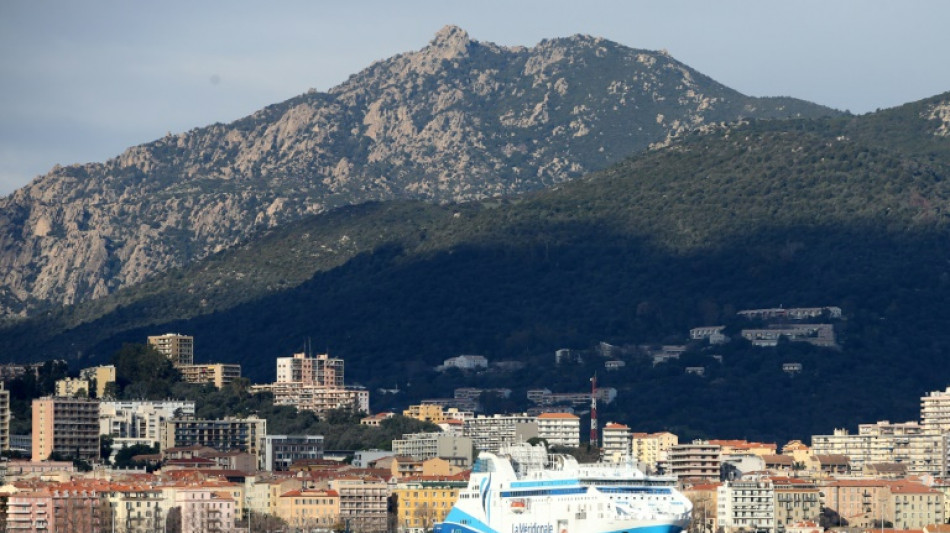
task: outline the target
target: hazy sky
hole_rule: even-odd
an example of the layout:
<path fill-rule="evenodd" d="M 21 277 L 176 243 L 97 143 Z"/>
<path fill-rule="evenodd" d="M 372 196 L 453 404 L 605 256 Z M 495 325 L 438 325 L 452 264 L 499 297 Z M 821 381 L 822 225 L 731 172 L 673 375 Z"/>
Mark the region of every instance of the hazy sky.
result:
<path fill-rule="evenodd" d="M 0 195 L 6 195 L 55 165 L 105 160 L 128 147 L 215 122 L 228 122 L 313 88 L 325 92 L 374 61 L 422 47 L 447 23 L 463 27 L 473 39 L 507 45 L 533 45 L 542 39 L 582 33 L 604 37 L 634 48 L 665 49 L 675 58 L 735 90 L 754 96 L 792 96 L 860 114 L 950 91 L 950 33 L 945 29 L 950 13 L 950 1 L 795 0 L 593 1 L 422 1 L 334 2 L 164 1 L 159 2 L 2 0 L 0 4 Z"/>

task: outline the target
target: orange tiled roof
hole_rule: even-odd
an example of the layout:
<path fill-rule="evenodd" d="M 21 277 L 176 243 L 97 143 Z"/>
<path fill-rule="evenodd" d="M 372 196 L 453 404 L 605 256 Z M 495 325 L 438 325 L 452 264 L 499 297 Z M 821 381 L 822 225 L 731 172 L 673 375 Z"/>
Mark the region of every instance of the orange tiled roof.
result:
<path fill-rule="evenodd" d="M 537 418 L 542 419 L 575 419 L 579 420 L 578 416 L 568 413 L 542 413 L 537 416 Z"/>

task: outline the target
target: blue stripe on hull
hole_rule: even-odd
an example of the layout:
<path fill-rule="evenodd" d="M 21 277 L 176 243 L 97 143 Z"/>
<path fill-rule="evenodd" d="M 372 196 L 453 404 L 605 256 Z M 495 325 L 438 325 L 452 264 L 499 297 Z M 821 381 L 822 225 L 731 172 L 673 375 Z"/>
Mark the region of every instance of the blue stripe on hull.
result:
<path fill-rule="evenodd" d="M 477 523 L 465 525 L 447 522 L 439 523 L 434 526 L 434 533 L 501 533 L 476 520 Z M 570 531 L 567 533 L 681 533 L 684 528 L 674 525 L 663 525 L 661 526 L 649 526 L 623 529 L 608 531 Z"/>

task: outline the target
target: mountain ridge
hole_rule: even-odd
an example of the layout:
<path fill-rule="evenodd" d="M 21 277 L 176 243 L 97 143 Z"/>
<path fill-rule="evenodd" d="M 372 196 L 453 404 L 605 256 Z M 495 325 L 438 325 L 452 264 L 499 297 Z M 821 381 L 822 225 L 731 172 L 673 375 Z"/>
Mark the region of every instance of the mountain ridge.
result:
<path fill-rule="evenodd" d="M 544 41 L 535 46 L 509 48 L 473 40 L 460 28 L 446 27 L 425 48 L 376 62 L 325 93 L 313 91 L 267 107 L 229 124 L 214 124 L 133 147 L 107 162 L 60 167 L 0 200 L 0 312 L 10 317 L 100 297 L 225 249 L 264 229 L 351 203 L 407 198 L 449 203 L 512 194 L 565 182 L 691 130 L 747 118 L 834 115 L 838 112 L 795 99 L 750 99 L 659 53 L 633 49 L 598 38 L 578 36 Z"/>

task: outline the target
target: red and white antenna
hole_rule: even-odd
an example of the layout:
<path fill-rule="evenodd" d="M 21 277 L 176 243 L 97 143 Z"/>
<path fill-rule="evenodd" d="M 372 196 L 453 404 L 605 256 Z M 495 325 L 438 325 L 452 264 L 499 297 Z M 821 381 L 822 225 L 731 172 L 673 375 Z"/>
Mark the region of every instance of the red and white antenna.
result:
<path fill-rule="evenodd" d="M 597 383 L 596 372 L 590 380 L 592 384 L 591 403 L 591 415 L 590 438 L 590 445 L 597 446 L 599 441 L 598 436 L 597 407 Z"/>

